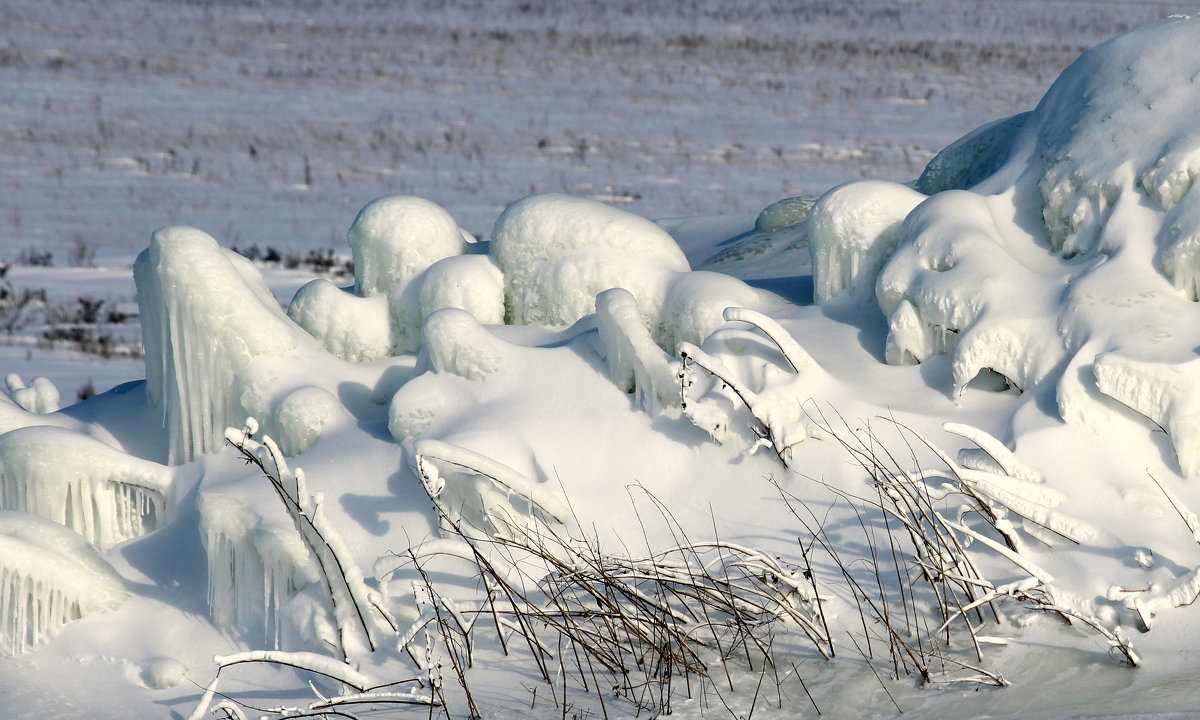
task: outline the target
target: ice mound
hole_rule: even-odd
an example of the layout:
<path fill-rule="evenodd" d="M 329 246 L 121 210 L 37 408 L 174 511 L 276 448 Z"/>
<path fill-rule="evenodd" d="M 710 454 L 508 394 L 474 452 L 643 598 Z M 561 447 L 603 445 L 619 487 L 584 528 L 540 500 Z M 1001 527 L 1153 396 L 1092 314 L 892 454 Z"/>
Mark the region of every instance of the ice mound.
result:
<path fill-rule="evenodd" d="M 471 380 L 482 379 L 498 371 L 502 366 L 500 346 L 501 340 L 492 335 L 470 313 L 454 308 L 447 308 L 434 313 L 426 319 L 422 331 L 424 340 L 421 357 L 423 366 L 434 373 L 451 373 Z"/>
<path fill-rule="evenodd" d="M 5 378 L 5 392 L 15 403 L 28 412 L 38 414 L 46 414 L 58 411 L 60 406 L 60 397 L 59 392 L 53 383 L 45 377 L 35 377 L 28 387 L 17 373 L 10 373 Z"/>
<path fill-rule="evenodd" d="M 389 293 L 406 284 L 438 260 L 463 253 L 465 236 L 448 212 L 436 204 L 418 197 L 404 196 L 387 196 L 372 201 L 361 210 L 351 225 L 348 236 L 355 266 L 356 293 L 363 297 Z"/>
<path fill-rule="evenodd" d="M 319 351 L 313 339 L 283 313 L 251 263 L 235 253 L 221 248 L 208 234 L 190 227 L 167 227 L 154 232 L 149 248 L 138 256 L 134 270 L 146 356 L 147 388 L 151 401 L 162 408 L 170 439 L 168 460 L 173 464 L 185 462 L 220 445 L 225 426 L 239 423 L 246 414 L 236 405 L 235 377 L 258 357 L 286 357 L 302 351 Z"/>
<path fill-rule="evenodd" d="M 685 256 L 665 230 L 646 219 L 595 201 L 558 194 L 534 195 L 511 204 L 498 218 L 492 231 L 490 251 L 504 275 L 510 322 L 520 324 L 567 325 L 594 311 L 595 295 L 613 287 L 623 287 L 633 293 L 643 308 L 654 314 L 674 273 L 690 270 Z"/>
<path fill-rule="evenodd" d="M 504 320 L 504 282 L 502 274 L 492 258 L 484 255 L 462 255 L 444 258 L 433 264 L 401 291 L 393 292 L 389 299 L 391 329 L 394 353 L 416 353 L 420 348 L 422 323 L 432 314 L 443 309 L 458 309 L 470 314 L 482 324 L 502 324 Z"/>
<path fill-rule="evenodd" d="M 124 601 L 128 594 L 120 577 L 86 539 L 54 522 L 24 513 L 0 511 L 0 652 L 9 655 L 19 654 L 35 647 L 54 636 L 62 626 L 93 612 L 114 609 Z"/>
<path fill-rule="evenodd" d="M 165 498 L 171 486 L 172 472 L 164 466 L 125 454 L 81 433 L 58 427 L 34 426 L 11 431 L 0 436 L 0 509 L 34 514 L 68 527 L 103 551 L 119 543 L 150 532 L 166 522 Z"/>
<path fill-rule="evenodd" d="M 288 306 L 287 315 L 315 338 L 332 354 L 352 362 L 364 362 L 386 357 L 393 352 L 393 341 L 390 324 L 388 295 L 375 295 L 365 298 L 347 292 L 325 279 L 316 279 L 301 287 Z"/>
<path fill-rule="evenodd" d="M 817 301 L 824 302 L 846 288 L 857 297 L 867 293 L 871 270 L 880 264 L 874 298 L 889 319 L 886 359 L 892 363 L 921 362 L 936 354 L 951 355 L 956 393 L 983 370 L 994 370 L 1022 389 L 1052 382 L 1063 419 L 1094 424 L 1124 413 L 1114 399 L 1168 430 L 1185 473 L 1200 473 L 1200 431 L 1189 418 L 1200 385 L 1181 381 L 1200 346 L 1200 308 L 1196 304 L 1200 271 L 1200 196 L 1191 188 L 1200 166 L 1200 132 L 1194 120 L 1200 105 L 1199 17 L 1174 17 L 1144 27 L 1087 51 L 1060 76 L 1034 111 L 978 129 L 937 157 L 916 187 L 934 195 L 918 206 L 921 195 L 896 185 L 887 196 L 881 187 L 856 183 L 832 190 L 819 200 L 810 219 Z"/>

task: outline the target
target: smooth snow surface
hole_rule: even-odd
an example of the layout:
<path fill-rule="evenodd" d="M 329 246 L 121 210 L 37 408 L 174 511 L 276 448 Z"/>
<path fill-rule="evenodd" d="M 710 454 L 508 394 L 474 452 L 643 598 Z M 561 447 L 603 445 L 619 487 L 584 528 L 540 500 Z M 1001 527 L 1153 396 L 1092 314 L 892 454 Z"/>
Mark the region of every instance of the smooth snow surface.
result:
<path fill-rule="evenodd" d="M 472 243 L 447 210 L 411 195 L 387 195 L 363 207 L 347 231 L 357 275 L 348 289 L 320 279 L 301 287 L 285 313 L 255 265 L 194 227 L 158 229 L 134 266 L 147 376 L 65 409 L 52 382 L 8 377 L 0 407 L 0 631 L 9 660 L 0 689 L 20 713 L 46 714 L 48 667 L 73 701 L 107 685 L 117 705 L 193 718 L 387 712 L 397 717 L 849 717 L 1009 718 L 1189 712 L 1200 659 L 1196 601 L 1200 593 L 1200 387 L 1196 173 L 1200 18 L 1177 17 L 1144 27 L 1088 52 L 1062 74 L 1037 109 L 983 127 L 944 150 L 913 184 L 865 179 L 770 204 L 754 217 L 651 220 L 590 198 L 537 193 L 499 209 L 489 242 Z"/>

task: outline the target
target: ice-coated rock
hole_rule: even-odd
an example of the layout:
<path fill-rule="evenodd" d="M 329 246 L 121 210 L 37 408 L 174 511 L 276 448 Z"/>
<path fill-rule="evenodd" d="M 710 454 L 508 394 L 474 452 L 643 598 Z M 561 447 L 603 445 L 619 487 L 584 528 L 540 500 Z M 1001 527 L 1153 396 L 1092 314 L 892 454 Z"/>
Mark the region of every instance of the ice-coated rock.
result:
<path fill-rule="evenodd" d="M 771 232 L 796 225 L 807 219 L 817 198 L 810 196 L 799 196 L 779 200 L 761 211 L 755 221 L 755 231 L 762 233 Z"/>
<path fill-rule="evenodd" d="M 987 123 L 957 140 L 939 152 L 927 165 L 914 185 L 914 189 L 926 195 L 931 195 L 951 189 L 967 189 L 991 175 L 1009 159 L 1015 139 L 1031 113 L 1023 112 L 1009 117 Z"/>

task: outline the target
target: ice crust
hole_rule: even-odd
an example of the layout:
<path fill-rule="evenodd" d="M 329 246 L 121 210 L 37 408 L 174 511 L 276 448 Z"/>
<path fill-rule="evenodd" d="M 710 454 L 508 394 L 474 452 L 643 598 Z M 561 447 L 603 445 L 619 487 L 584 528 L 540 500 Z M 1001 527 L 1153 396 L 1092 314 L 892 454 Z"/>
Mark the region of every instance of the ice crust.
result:
<path fill-rule="evenodd" d="M 1192 476 L 1200 472 L 1200 429 L 1191 418 L 1199 386 L 1177 380 L 1193 362 L 1200 340 L 1197 280 L 1200 275 L 1200 197 L 1192 189 L 1200 166 L 1200 135 L 1193 118 L 1200 101 L 1200 57 L 1193 51 L 1200 39 L 1200 17 L 1173 17 L 1139 29 L 1087 51 L 1060 76 L 1034 111 L 1002 120 L 971 133 L 938 156 L 915 186 L 931 198 L 901 187 L 857 182 L 830 191 L 819 199 L 810 218 L 817 302 L 825 303 L 844 290 L 859 302 L 874 299 L 888 318 L 887 362 L 897 364 L 921 362 L 941 353 L 952 357 L 954 395 L 985 369 L 997 372 L 1026 391 L 1052 382 L 1062 418 L 1096 426 L 1127 413 L 1113 399 L 1167 429 L 1183 469 Z"/>
<path fill-rule="evenodd" d="M 62 626 L 91 613 L 117 608 L 127 597 L 128 593 L 121 578 L 86 539 L 57 523 L 22 512 L 0 511 L 0 654 L 16 655 L 38 646 L 53 637 Z"/>

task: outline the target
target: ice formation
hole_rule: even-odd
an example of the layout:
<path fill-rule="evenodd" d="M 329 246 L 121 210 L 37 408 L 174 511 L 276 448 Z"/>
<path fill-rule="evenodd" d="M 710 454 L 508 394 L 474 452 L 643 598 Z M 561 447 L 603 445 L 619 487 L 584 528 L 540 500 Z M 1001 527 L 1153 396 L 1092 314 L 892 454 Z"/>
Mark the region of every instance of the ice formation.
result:
<path fill-rule="evenodd" d="M 320 352 L 314 340 L 283 313 L 249 260 L 222 248 L 206 233 L 190 227 L 167 227 L 154 232 L 149 248 L 139 255 L 134 270 L 146 356 L 147 388 L 151 401 L 162 408 L 169 435 L 169 459 L 172 464 L 185 462 L 220 445 L 225 426 L 239 423 L 245 416 L 234 393 L 238 373 L 246 369 L 255 358 L 292 356 L 304 352 Z"/>
<path fill-rule="evenodd" d="M 607 363 L 611 380 L 621 388 L 636 395 L 639 405 L 648 412 L 655 413 L 661 409 L 680 406 L 681 401 L 678 362 L 656 345 L 643 320 L 635 297 L 622 287 L 603 291 L 596 299 L 596 311 L 601 353 Z"/>
<path fill-rule="evenodd" d="M 202 537 L 208 561 L 208 605 L 213 621 L 222 627 L 237 628 L 278 646 L 283 631 L 282 608 L 301 589 L 316 580 L 308 551 L 292 526 L 276 526 L 263 522 L 259 515 L 235 497 L 217 493 L 201 494 L 198 503 L 201 521 Z"/>
<path fill-rule="evenodd" d="M 315 279 L 300 288 L 288 306 L 287 315 L 320 342 L 322 346 L 332 354 L 352 362 L 370 361 L 392 355 L 394 343 L 389 315 L 389 297 L 380 293 L 369 297 L 361 297 L 342 289 L 325 279 Z"/>
<path fill-rule="evenodd" d="M 434 313 L 425 320 L 422 331 L 423 340 L 421 355 L 423 366 L 434 373 L 451 373 L 471 380 L 482 379 L 500 370 L 502 366 L 501 353 L 498 348 L 502 341 L 491 334 L 468 312 L 453 308 L 447 308 Z"/>
<path fill-rule="evenodd" d="M 156 529 L 167 521 L 165 500 L 171 486 L 172 472 L 164 466 L 125 454 L 81 433 L 58 427 L 34 426 L 11 431 L 0 436 L 0 509 L 31 513 L 64 525 L 78 533 L 102 551 Z"/>
<path fill-rule="evenodd" d="M 0 652 L 10 655 L 22 653 L 50 639 L 65 624 L 94 612 L 114 609 L 126 599 L 128 592 L 119 576 L 86 539 L 54 522 L 21 512 L 0 511 Z"/>
<path fill-rule="evenodd" d="M 814 295 L 817 303 L 823 303 L 845 291 L 859 304 L 869 303 L 873 295 L 876 276 L 899 242 L 901 224 L 910 211 L 927 197 L 903 185 L 881 181 L 860 181 L 839 186 L 822 195 L 812 208 L 808 220 L 810 247 L 813 260 Z"/>
<path fill-rule="evenodd" d="M 420 329 L 423 319 L 436 310 L 451 307 L 466 310 L 485 323 L 503 322 L 503 283 L 499 270 L 487 256 L 460 256 L 472 240 L 444 209 L 424 199 L 407 196 L 386 196 L 373 201 L 361 210 L 347 233 L 355 261 L 355 286 L 343 290 L 320 278 L 302 287 L 288 307 L 288 315 L 332 353 L 349 361 L 362 362 L 400 354 L 415 353 L 420 347 Z"/>
<path fill-rule="evenodd" d="M 28 412 L 38 414 L 44 414 L 56 412 L 59 408 L 60 398 L 59 392 L 52 382 L 44 377 L 35 377 L 28 387 L 16 373 L 9 373 L 5 379 L 6 393 L 15 403 Z"/>
<path fill-rule="evenodd" d="M 393 439 L 399 443 L 409 438 L 418 436 L 430 428 L 441 417 L 452 416 L 458 412 L 469 409 L 478 402 L 472 390 L 470 380 L 452 373 L 424 373 L 405 384 L 394 394 L 389 405 L 388 429 Z"/>
<path fill-rule="evenodd" d="M 407 196 L 385 196 L 371 202 L 360 211 L 347 234 L 355 265 L 356 293 L 363 297 L 390 293 L 406 284 L 438 260 L 463 253 L 466 238 L 452 217 L 441 207 L 425 199 Z"/>
<path fill-rule="evenodd" d="M 1200 429 L 1190 420 L 1198 386 L 1185 380 L 1200 345 L 1197 279 L 1200 275 L 1200 197 L 1192 188 L 1200 163 L 1200 137 L 1193 111 L 1200 103 L 1200 57 L 1192 50 L 1200 40 L 1200 17 L 1173 17 L 1139 29 L 1087 51 L 1060 76 L 1034 111 L 985 126 L 944 151 L 916 185 L 934 195 L 927 201 L 911 190 L 856 183 L 832 190 L 819 200 L 810 218 L 817 301 L 824 302 L 845 288 L 857 297 L 869 292 L 870 273 L 879 265 L 875 299 L 889 319 L 888 362 L 920 362 L 938 353 L 952 356 L 956 392 L 984 370 L 996 371 L 1023 389 L 1054 382 L 1060 414 L 1067 420 L 1097 425 L 1122 413 L 1114 399 L 1167 429 L 1186 474 L 1200 474 Z"/>
<path fill-rule="evenodd" d="M 600 291 L 622 286 L 634 294 L 645 312 L 654 316 L 674 272 L 688 272 L 689 264 L 676 243 L 662 228 L 643 218 L 591 200 L 556 194 L 533 195 L 510 205 L 498 218 L 491 234 L 491 251 L 504 275 L 510 322 L 519 324 L 568 325 L 594 310 L 594 298 Z"/>

